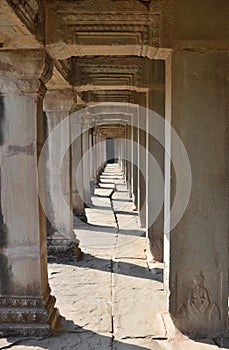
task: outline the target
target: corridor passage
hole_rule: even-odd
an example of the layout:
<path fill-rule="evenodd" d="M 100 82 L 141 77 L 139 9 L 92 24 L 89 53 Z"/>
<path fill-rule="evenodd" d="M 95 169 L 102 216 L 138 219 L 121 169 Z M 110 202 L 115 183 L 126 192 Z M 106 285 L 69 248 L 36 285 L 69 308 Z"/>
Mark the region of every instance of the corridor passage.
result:
<path fill-rule="evenodd" d="M 145 232 L 139 226 L 138 213 L 133 210 L 133 202 L 129 197 L 129 193 L 122 170 L 118 164 L 108 164 L 100 177 L 100 182 L 92 198 L 93 206 L 86 209 L 88 224 L 83 223 L 74 230 L 80 240 L 84 256 L 81 262 L 66 262 L 49 264 L 49 280 L 52 292 L 57 299 L 57 305 L 61 315 L 62 330 L 54 336 L 39 340 L 30 338 L 21 340 L 14 339 L 2 340 L 0 349 L 10 348 L 17 350 L 24 349 L 39 350 L 43 349 L 58 350 L 157 350 L 218 349 L 217 345 L 211 340 L 197 343 L 183 336 L 171 342 L 166 337 L 166 331 L 162 315 L 166 309 L 166 300 L 163 288 L 163 264 L 157 263 L 151 271 L 148 269 L 144 252 L 145 246 Z"/>
<path fill-rule="evenodd" d="M 165 331 L 163 321 L 159 313 L 166 309 L 162 280 L 162 267 L 155 268 L 154 275 L 147 267 L 144 251 L 145 245 L 145 231 L 139 228 L 138 212 L 133 211 L 133 204 L 129 197 L 127 188 L 122 170 L 118 164 L 108 164 L 100 178 L 99 186 L 95 189 L 95 193 L 92 197 L 93 206 L 86 209 L 88 224 L 82 223 L 81 228 L 76 228 L 76 234 L 80 241 L 81 247 L 85 254 L 82 262 L 64 265 L 56 264 L 51 264 L 49 270 L 51 288 L 57 299 L 57 304 L 61 313 L 67 320 L 65 330 L 80 333 L 74 340 L 74 349 L 118 349 L 139 349 L 150 349 L 152 336 L 165 338 Z M 155 321 L 152 326 L 152 316 Z"/>

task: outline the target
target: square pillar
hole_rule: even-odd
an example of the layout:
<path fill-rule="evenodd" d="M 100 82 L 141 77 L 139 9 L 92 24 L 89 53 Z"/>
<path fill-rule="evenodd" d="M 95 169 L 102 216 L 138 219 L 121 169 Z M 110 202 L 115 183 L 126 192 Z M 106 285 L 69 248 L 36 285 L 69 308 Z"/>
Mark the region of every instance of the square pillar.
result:
<path fill-rule="evenodd" d="M 83 177 L 84 197 L 84 204 L 86 208 L 92 206 L 91 195 L 91 186 L 90 182 L 91 170 L 90 171 L 91 164 L 90 159 L 89 140 L 89 136 L 90 138 L 89 131 L 89 126 L 87 122 L 86 122 L 82 124 L 82 141 L 83 167 Z"/>
<path fill-rule="evenodd" d="M 126 125 L 126 157 L 127 155 L 126 165 L 127 169 L 126 172 L 127 188 L 129 193 L 129 197 L 131 197 L 132 193 L 132 188 L 131 184 L 132 176 L 132 168 L 131 159 L 132 151 L 131 146 L 132 148 L 131 141 L 132 130 L 132 126 L 130 123 Z"/>
<path fill-rule="evenodd" d="M 83 222 L 87 222 L 87 219 L 85 211 L 84 202 L 84 196 L 83 173 L 83 163 L 82 159 L 83 155 L 82 132 L 82 124 L 81 117 L 73 114 L 71 118 L 72 145 L 72 180 L 73 202 L 73 212 L 76 218 Z M 79 136 L 75 138 L 75 135 Z"/>
<path fill-rule="evenodd" d="M 156 261 L 163 262 L 163 252 L 164 248 L 163 244 L 164 238 L 164 209 L 163 204 L 160 211 L 155 219 L 154 217 L 158 209 L 159 201 L 164 199 L 164 181 L 161 180 L 153 163 L 152 156 L 155 160 L 161 171 L 164 180 L 164 177 L 165 147 L 153 135 L 158 134 L 163 141 L 165 137 L 165 131 L 162 123 L 157 123 L 157 116 L 164 119 L 165 115 L 165 89 L 158 87 L 157 89 L 149 91 L 149 130 L 148 137 L 149 153 L 151 156 L 149 157 L 148 176 L 149 191 L 148 200 L 148 207 L 149 223 L 148 230 L 149 246 L 147 252 L 147 258 L 150 263 Z M 163 72 L 157 73 L 164 78 L 164 65 L 159 65 L 156 67 Z M 150 218 L 154 218 L 152 222 L 150 222 Z"/>
<path fill-rule="evenodd" d="M 72 185 L 71 160 L 71 147 L 70 112 L 74 103 L 71 89 L 64 90 L 52 90 L 47 92 L 44 101 L 44 108 L 47 120 L 47 140 L 46 173 L 47 193 L 46 208 L 48 224 L 47 235 L 48 249 L 49 259 L 54 260 L 59 259 L 64 260 L 79 259 L 81 256 L 81 251 L 79 247 L 79 242 L 76 238 L 73 229 Z M 67 212 L 63 208 L 61 202 L 58 200 L 59 180 L 61 184 L 61 193 L 67 205 Z M 52 132 L 56 132 L 58 136 L 52 137 Z M 65 154 L 62 161 L 62 153 Z"/>
<path fill-rule="evenodd" d="M 228 205 L 227 194 L 227 137 L 226 80 L 227 56 L 227 51 L 210 50 L 205 52 L 178 50 L 173 52 L 171 60 L 167 65 L 167 80 L 170 79 L 171 101 L 166 102 L 171 105 L 171 122 L 186 149 L 191 166 L 192 176 L 192 182 L 191 195 L 185 212 L 181 220 L 174 227 L 177 211 L 171 210 L 170 227 L 170 256 L 165 258 L 169 263 L 169 274 L 166 278 L 169 282 L 169 310 L 175 325 L 178 329 L 192 337 L 205 338 L 213 338 L 224 334 L 227 330 L 228 308 Z M 173 161 L 173 166 L 171 180 L 171 202 L 173 203 L 176 192 L 180 195 L 186 190 L 187 176 L 187 170 L 183 165 L 180 150 L 172 137 L 171 144 L 171 153 Z M 176 179 L 179 173 L 179 181 Z M 164 253 L 169 254 L 168 249 Z M 182 199 L 181 195 L 179 205 Z"/>
<path fill-rule="evenodd" d="M 139 138 L 138 119 L 138 114 L 137 112 L 135 116 L 135 113 L 133 117 L 134 118 L 133 127 L 133 164 L 132 183 L 132 191 L 133 203 L 134 207 L 133 208 L 134 210 L 138 210 L 139 206 L 138 199 L 138 183 L 139 179 L 138 164 L 138 150 Z"/>
<path fill-rule="evenodd" d="M 10 71 L 6 69 L 0 73 L 0 94 L 1 110 L 0 127 L 1 133 L 0 148 L 1 191 L 0 202 L 1 217 L 0 250 L 0 336 L 46 336 L 55 329 L 58 319 L 58 311 L 54 308 L 55 298 L 51 296 L 48 282 L 47 269 L 46 223 L 44 211 L 39 200 L 39 188 L 44 190 L 44 176 L 38 172 L 38 164 L 39 156 L 43 143 L 43 112 L 42 107 L 43 97 L 46 90 L 44 83 L 49 76 L 51 62 L 43 51 L 35 50 L 31 51 L 1 51 L 0 56 L 1 67 L 10 67 Z"/>
<path fill-rule="evenodd" d="M 140 105 L 139 112 L 139 131 L 138 138 L 139 142 L 138 157 L 139 166 L 138 171 L 138 195 L 139 215 L 140 219 L 141 227 L 145 228 L 147 223 L 146 202 L 146 181 L 148 180 L 146 177 L 146 171 L 147 149 L 146 151 L 147 143 L 147 132 L 146 134 L 147 128 L 147 112 L 146 108 L 147 104 L 147 93 L 138 93 L 138 100 L 135 101 Z M 146 107 L 141 109 L 141 106 Z"/>

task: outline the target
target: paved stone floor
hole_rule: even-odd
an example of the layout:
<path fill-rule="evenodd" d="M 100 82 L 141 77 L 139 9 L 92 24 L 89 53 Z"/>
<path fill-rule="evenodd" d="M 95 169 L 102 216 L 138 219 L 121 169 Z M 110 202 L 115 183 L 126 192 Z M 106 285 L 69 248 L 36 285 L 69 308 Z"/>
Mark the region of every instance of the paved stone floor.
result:
<path fill-rule="evenodd" d="M 133 209 L 133 204 L 128 196 L 128 192 L 121 170 L 117 164 L 109 164 L 102 175 L 100 184 L 92 198 L 93 207 L 86 209 L 89 224 L 82 224 L 76 228 L 76 235 L 80 240 L 82 249 L 85 253 L 82 261 L 77 263 L 71 262 L 49 264 L 49 279 L 52 291 L 57 299 L 57 305 L 62 316 L 61 320 L 62 328 L 60 332 L 54 336 L 42 339 L 14 339 L 0 339 L 0 349 L 6 349 L 10 348 L 14 350 L 27 349 L 39 350 L 43 349 L 58 350 L 155 350 L 213 350 L 221 348 L 229 349 L 229 341 L 225 339 L 207 339 L 200 341 L 193 341 L 181 335 L 170 341 L 166 338 L 167 333 L 162 316 L 166 309 L 166 301 L 162 282 L 163 265 L 158 263 L 150 272 L 147 266 L 144 253 L 145 243 L 144 230 L 140 229 L 137 213 Z"/>

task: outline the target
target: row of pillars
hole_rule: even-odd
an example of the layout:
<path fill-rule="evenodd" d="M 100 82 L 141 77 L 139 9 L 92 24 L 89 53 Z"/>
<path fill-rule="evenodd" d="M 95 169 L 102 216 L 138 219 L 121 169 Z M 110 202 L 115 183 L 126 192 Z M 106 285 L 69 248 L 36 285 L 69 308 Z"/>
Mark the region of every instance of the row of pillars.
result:
<path fill-rule="evenodd" d="M 176 201 L 178 185 L 177 171 L 179 170 L 179 193 L 186 192 L 187 174 L 169 129 L 164 129 L 167 151 L 163 152 L 160 144 L 143 131 L 147 124 L 148 131 L 156 127 L 146 114 L 138 120 L 139 128 L 126 128 L 126 139 L 135 140 L 149 151 L 147 156 L 144 148 L 131 149 L 131 143 L 127 143 L 125 154 L 129 154 L 133 162 L 125 162 L 126 175 L 136 208 L 140 210 L 142 225 L 148 228 L 148 234 L 152 242 L 158 240 L 164 242 L 165 288 L 168 298 L 168 310 L 176 327 L 187 334 L 196 337 L 214 337 L 224 334 L 227 330 L 228 270 L 227 151 L 226 82 L 225 78 L 227 54 L 225 50 L 200 52 L 196 51 L 175 50 L 166 61 L 165 91 L 164 104 L 161 90 L 152 90 L 135 104 L 143 105 L 158 112 L 175 129 L 187 152 L 191 166 L 192 176 L 191 194 L 185 213 L 179 222 L 169 230 L 169 225 L 174 222 L 176 213 L 170 209 Z M 44 143 L 44 119 L 43 114 L 45 110 L 49 132 L 53 129 L 57 122 L 66 118 L 71 110 L 71 106 L 61 102 L 61 109 L 55 110 L 43 103 L 46 91 L 45 86 L 50 76 L 47 72 L 47 57 L 44 51 L 37 50 L 36 52 L 23 52 L 23 61 L 18 51 L 0 52 L 0 61 L 2 65 L 0 91 L 1 124 L 0 143 L 1 190 L 0 203 L 0 273 L 0 335 L 46 335 L 55 328 L 58 322 L 58 311 L 54 308 L 55 298 L 51 296 L 48 282 L 47 267 L 46 216 L 39 198 L 39 189 L 53 190 L 46 196 L 48 206 L 51 202 L 54 219 L 58 220 L 62 215 L 55 206 L 55 189 L 56 183 L 48 184 L 38 171 L 39 156 Z M 79 187 L 89 190 L 92 171 L 82 165 L 82 177 L 77 183 L 70 179 L 75 176 L 74 166 L 79 163 L 85 148 L 90 142 L 94 142 L 89 133 L 71 142 L 71 149 L 66 152 L 60 177 L 64 200 L 73 211 L 83 216 L 84 206 L 78 199 Z M 149 221 L 161 192 L 161 185 L 154 167 L 150 165 L 150 153 L 156 158 L 164 177 L 163 193 L 164 197 L 164 204 L 152 226 Z M 72 234 L 72 217 L 67 217 L 64 226 L 69 232 L 75 250 L 79 249 L 77 241 Z M 57 158 L 65 147 L 61 141 L 73 137 L 69 127 L 68 136 L 61 138 L 54 152 Z M 93 159 L 95 169 L 101 162 L 102 149 L 97 149 L 97 158 Z M 43 174 L 55 170 L 43 164 Z M 176 168 L 171 162 L 171 156 L 175 160 Z M 137 160 L 140 171 L 134 164 Z M 76 128 L 82 128 L 81 122 Z M 88 193 L 84 192 L 86 198 Z"/>

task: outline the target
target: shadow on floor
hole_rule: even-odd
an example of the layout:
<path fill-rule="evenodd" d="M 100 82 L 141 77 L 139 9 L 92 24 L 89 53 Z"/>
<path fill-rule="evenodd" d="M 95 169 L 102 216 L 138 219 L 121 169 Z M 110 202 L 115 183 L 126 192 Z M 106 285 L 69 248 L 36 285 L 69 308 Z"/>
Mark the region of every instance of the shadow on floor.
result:
<path fill-rule="evenodd" d="M 129 215 L 137 217 L 138 215 L 139 214 L 135 211 L 136 212 L 132 211 L 134 212 L 127 211 L 115 210 L 115 214 L 120 215 Z"/>
<path fill-rule="evenodd" d="M 125 203 L 129 202 L 133 203 L 133 202 L 132 198 L 125 198 L 127 199 L 121 198 L 112 198 L 113 201 L 116 202 L 114 201 L 123 202 L 127 202 Z"/>
<path fill-rule="evenodd" d="M 3 346 L 0 350 L 12 348 L 17 349 L 22 349 L 22 345 L 25 350 L 39 347 L 39 349 L 54 350 L 60 350 L 64 349 L 68 350 L 72 349 L 77 350 L 140 350 L 161 349 L 165 349 L 163 345 L 160 346 L 160 341 L 163 342 L 164 338 L 157 339 L 157 343 L 154 344 L 155 339 L 151 340 L 150 348 L 132 344 L 127 344 L 121 340 L 116 340 L 112 335 L 103 335 L 87 329 L 76 324 L 71 320 L 61 317 L 61 330 L 52 336 L 41 338 L 26 337 L 20 338 L 6 338 L 10 344 Z M 208 346 L 208 350 L 219 348 L 229 349 L 229 338 L 220 338 L 214 340 L 210 339 L 196 340 L 192 344 L 193 350 L 198 350 L 202 343 Z M 179 340 L 170 345 L 167 343 L 166 349 L 170 350 L 174 349 L 178 346 L 180 349 Z M 190 346 L 189 341 L 186 339 L 185 343 Z"/>
<path fill-rule="evenodd" d="M 108 234 L 113 233 L 111 234 L 117 233 L 117 228 L 112 226 L 104 226 L 88 223 L 80 223 L 80 227 L 78 222 L 78 220 L 74 225 L 73 229 L 76 230 L 86 231 L 97 232 L 98 230 L 102 232 L 104 234 Z M 146 233 L 144 230 L 130 229 L 119 229 L 118 232 L 118 234 L 131 236 L 138 237 L 146 237 Z"/>
<path fill-rule="evenodd" d="M 159 268 L 155 268 L 152 273 L 147 267 L 140 266 L 132 263 L 117 260 L 115 261 L 108 259 L 99 258 L 90 254 L 85 254 L 82 260 L 78 262 L 70 261 L 55 261 L 56 264 L 60 264 L 69 265 L 73 266 L 77 268 L 93 269 L 108 272 L 113 272 L 114 274 L 118 274 L 128 276 L 144 279 L 154 280 L 163 283 L 163 269 Z"/>
<path fill-rule="evenodd" d="M 22 349 L 22 346 L 25 346 L 25 350 L 39 347 L 39 349 L 56 350 L 60 350 L 64 349 L 68 350 L 72 349 L 77 350 L 149 350 L 146 348 L 141 346 L 129 344 L 125 344 L 124 342 L 118 340 L 114 340 L 113 335 L 102 335 L 92 331 L 79 326 L 72 321 L 65 318 L 61 316 L 61 329 L 59 332 L 52 336 L 44 338 L 9 338 L 8 341 L 12 344 L 1 347 L 1 350 L 8 349 L 12 347 Z"/>

